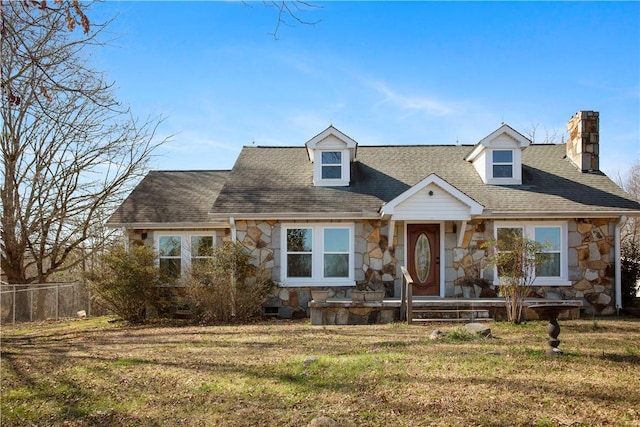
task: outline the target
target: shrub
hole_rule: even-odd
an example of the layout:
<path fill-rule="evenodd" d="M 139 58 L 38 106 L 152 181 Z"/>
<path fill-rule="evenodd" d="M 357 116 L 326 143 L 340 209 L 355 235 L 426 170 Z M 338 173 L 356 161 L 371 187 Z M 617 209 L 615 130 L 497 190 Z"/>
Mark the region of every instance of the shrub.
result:
<path fill-rule="evenodd" d="M 523 320 L 524 310 L 524 300 L 528 296 L 530 287 L 535 279 L 535 267 L 544 265 L 549 258 L 543 250 L 549 246 L 522 236 L 517 228 L 512 232 L 505 232 L 501 238 L 496 241 L 486 243 L 490 250 L 489 263 L 497 268 L 499 282 L 499 294 L 504 297 L 508 321 L 517 324 Z"/>
<path fill-rule="evenodd" d="M 146 309 L 148 304 L 154 305 L 157 309 L 161 305 L 156 294 L 157 287 L 161 282 L 161 273 L 155 261 L 155 255 L 152 249 L 144 246 L 134 246 L 127 251 L 124 246 L 120 245 L 113 248 L 101 258 L 100 267 L 87 274 L 88 286 L 100 303 L 124 320 L 135 323 L 142 322 L 146 319 Z"/>
<path fill-rule="evenodd" d="M 186 289 L 195 317 L 202 322 L 228 322 L 232 320 L 245 321 L 262 314 L 262 307 L 269 295 L 273 283 L 264 271 L 251 264 L 251 257 L 244 249 L 242 245 L 237 243 L 226 243 L 221 247 L 212 248 L 212 257 L 196 264 L 192 265 L 191 270 L 185 279 Z"/>
<path fill-rule="evenodd" d="M 640 278 L 640 246 L 630 239 L 629 238 L 622 246 L 621 274 L 622 296 L 622 301 L 623 307 L 633 307 L 637 290 L 637 282 Z"/>

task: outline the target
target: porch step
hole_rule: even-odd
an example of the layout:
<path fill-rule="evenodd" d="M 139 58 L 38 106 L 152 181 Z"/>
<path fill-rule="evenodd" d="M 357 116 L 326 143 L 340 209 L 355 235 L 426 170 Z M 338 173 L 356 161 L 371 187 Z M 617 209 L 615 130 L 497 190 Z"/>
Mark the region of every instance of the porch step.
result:
<path fill-rule="evenodd" d="M 480 321 L 492 321 L 489 314 L 489 310 L 483 309 L 442 309 L 420 308 L 415 307 L 412 311 L 413 322 L 457 322 Z"/>

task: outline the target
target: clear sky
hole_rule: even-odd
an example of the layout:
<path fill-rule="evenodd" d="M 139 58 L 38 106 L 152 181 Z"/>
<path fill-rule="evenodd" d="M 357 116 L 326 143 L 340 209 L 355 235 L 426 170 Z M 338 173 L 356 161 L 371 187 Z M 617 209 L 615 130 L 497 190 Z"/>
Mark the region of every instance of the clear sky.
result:
<path fill-rule="evenodd" d="M 640 2 L 313 2 L 318 8 L 302 10 L 298 16 L 316 25 L 294 23 L 280 26 L 276 40 L 277 11 L 259 2 L 107 2 L 94 6 L 94 18 L 116 15 L 108 37 L 118 37 L 105 48 L 100 48 L 92 60 L 115 84 L 118 96 L 137 116 L 164 115 L 159 136 L 174 135 L 158 152 L 151 167 L 164 170 L 231 169 L 243 145 L 276 145 L 299 146 L 332 124 L 362 145 L 399 144 L 474 144 L 505 122 L 525 135 L 537 124 L 537 140 L 541 143 L 546 129 L 564 136 L 566 121 L 578 110 L 600 111 L 601 169 L 614 179 L 640 158 Z"/>

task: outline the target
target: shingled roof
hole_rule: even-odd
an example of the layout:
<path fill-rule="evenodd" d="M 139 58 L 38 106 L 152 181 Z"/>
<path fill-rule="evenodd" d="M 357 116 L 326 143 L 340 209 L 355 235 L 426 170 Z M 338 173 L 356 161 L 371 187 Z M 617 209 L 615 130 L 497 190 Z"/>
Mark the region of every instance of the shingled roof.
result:
<path fill-rule="evenodd" d="M 212 201 L 216 199 L 230 172 L 226 170 L 214 171 L 151 171 L 132 192 L 108 220 L 109 225 L 114 226 L 157 223 L 185 224 L 207 222 Z"/>
<path fill-rule="evenodd" d="M 376 216 L 384 204 L 394 199 L 431 174 L 435 174 L 483 206 L 486 214 L 497 216 L 547 216 L 554 215 L 597 216 L 626 214 L 639 215 L 640 205 L 603 173 L 582 173 L 566 157 L 565 144 L 532 144 L 523 153 L 522 161 L 523 173 L 522 185 L 498 185 L 484 184 L 472 164 L 464 160 L 473 147 L 466 145 L 447 146 L 437 145 L 358 146 L 357 159 L 351 165 L 351 184 L 346 187 L 321 187 L 313 185 L 313 166 L 304 147 L 244 147 L 231 171 L 152 171 L 144 178 L 108 221 L 111 226 L 198 224 L 235 217 L 268 216 L 274 219 L 296 216 L 341 217 Z"/>
<path fill-rule="evenodd" d="M 343 216 L 378 212 L 383 204 L 393 199 L 429 175 L 434 173 L 494 213 L 515 214 L 520 213 L 602 215 L 611 212 L 638 211 L 640 206 L 606 176 L 600 173 L 582 173 L 566 157 L 566 144 L 534 144 L 523 151 L 523 185 L 496 185 L 484 184 L 472 165 L 463 159 L 472 150 L 471 146 L 406 145 L 400 146 L 358 146 L 357 159 L 351 166 L 351 185 L 347 187 L 316 187 L 312 181 L 313 171 L 305 147 L 244 147 L 226 183 L 212 204 L 211 211 L 214 216 L 234 215 L 273 214 L 274 219 L 280 215 L 306 213 L 322 215 L 332 213 Z"/>

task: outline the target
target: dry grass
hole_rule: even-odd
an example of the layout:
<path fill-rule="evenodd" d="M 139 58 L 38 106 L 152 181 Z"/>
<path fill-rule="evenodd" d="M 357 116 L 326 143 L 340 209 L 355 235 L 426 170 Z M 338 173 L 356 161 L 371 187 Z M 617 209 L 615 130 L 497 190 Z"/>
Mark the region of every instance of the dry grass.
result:
<path fill-rule="evenodd" d="M 22 326 L 4 326 L 2 332 L 2 425 L 139 426 L 304 426 L 320 415 L 329 416 L 341 426 L 410 426 L 447 425 L 528 426 L 587 425 L 640 426 L 640 321 L 614 319 L 561 321 L 563 357 L 545 357 L 546 325 L 542 322 L 514 325 L 503 323 L 491 323 L 494 339 L 469 339 L 452 325 L 438 327 L 450 336 L 437 342 L 428 339 L 435 326 L 394 324 L 370 326 L 311 326 L 305 322 L 269 321 L 260 324 L 237 326 L 207 326 L 153 325 L 133 327 L 107 323 L 106 318 Z"/>

